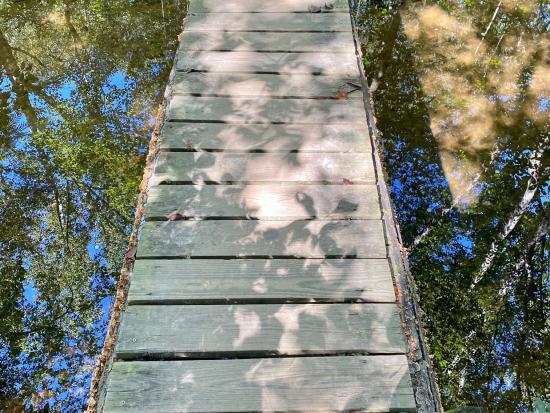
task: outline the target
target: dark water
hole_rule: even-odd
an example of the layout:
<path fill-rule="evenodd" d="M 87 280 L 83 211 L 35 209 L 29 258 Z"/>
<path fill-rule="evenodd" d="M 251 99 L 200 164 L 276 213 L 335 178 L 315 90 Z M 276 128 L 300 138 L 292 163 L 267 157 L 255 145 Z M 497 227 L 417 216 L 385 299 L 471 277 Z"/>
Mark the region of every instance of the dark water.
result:
<path fill-rule="evenodd" d="M 489 412 L 511 412 L 544 411 L 544 402 L 550 398 L 550 333 L 549 230 L 550 64 L 550 3 L 546 0 L 433 1 L 396 3 L 372 0 L 362 2 L 358 12 L 367 75 L 370 79 L 391 195 L 418 288 L 430 345 L 445 405 L 449 409 L 461 406 L 474 406 Z"/>
<path fill-rule="evenodd" d="M 102 345 L 111 299 L 129 232 L 154 117 L 166 83 L 185 9 L 184 0 L 63 0 L 22 1 L 0 0 L 0 290 L 0 412 L 36 411 L 80 411 L 85 403 L 94 360 Z"/>

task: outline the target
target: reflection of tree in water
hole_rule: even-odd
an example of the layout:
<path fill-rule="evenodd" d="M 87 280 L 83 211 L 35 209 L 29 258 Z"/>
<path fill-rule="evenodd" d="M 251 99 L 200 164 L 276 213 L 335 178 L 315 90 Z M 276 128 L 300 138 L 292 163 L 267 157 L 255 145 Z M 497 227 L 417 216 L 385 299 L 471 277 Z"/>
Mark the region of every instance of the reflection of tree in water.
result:
<path fill-rule="evenodd" d="M 0 11 L 1 123 L 0 224 L 1 272 L 0 297 L 0 410 L 12 411 L 49 406 L 60 411 L 79 411 L 87 395 L 87 387 L 94 361 L 103 341 L 108 307 L 131 219 L 152 121 L 170 66 L 184 6 L 180 1 L 168 2 L 162 10 L 160 2 L 66 0 L 35 2 L 6 1 Z"/>
<path fill-rule="evenodd" d="M 382 2 L 364 2 L 359 15 L 367 73 L 370 78 L 392 196 L 409 255 L 412 271 L 418 283 L 438 376 L 447 407 L 465 404 L 477 405 L 494 412 L 529 411 L 534 400 L 548 394 L 549 334 L 545 323 L 550 315 L 548 271 L 548 179 L 549 111 L 550 82 L 548 20 L 550 15 L 547 2 L 525 1 L 458 2 L 409 2 L 399 5 Z"/>

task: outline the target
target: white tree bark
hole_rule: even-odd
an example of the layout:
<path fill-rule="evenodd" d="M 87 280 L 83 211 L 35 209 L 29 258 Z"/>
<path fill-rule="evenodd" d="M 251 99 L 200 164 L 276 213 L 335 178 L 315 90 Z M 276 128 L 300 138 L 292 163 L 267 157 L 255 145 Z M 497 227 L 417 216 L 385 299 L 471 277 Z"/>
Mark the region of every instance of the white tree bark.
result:
<path fill-rule="evenodd" d="M 481 281 L 491 266 L 497 254 L 501 242 L 506 239 L 511 232 L 512 232 L 523 215 L 528 208 L 538 188 L 538 184 L 544 150 L 548 143 L 548 137 L 544 137 L 537 149 L 533 150 L 528 161 L 528 171 L 529 176 L 525 190 L 518 204 L 514 210 L 510 215 L 493 241 L 481 265 L 479 270 L 470 286 L 471 291 Z"/>

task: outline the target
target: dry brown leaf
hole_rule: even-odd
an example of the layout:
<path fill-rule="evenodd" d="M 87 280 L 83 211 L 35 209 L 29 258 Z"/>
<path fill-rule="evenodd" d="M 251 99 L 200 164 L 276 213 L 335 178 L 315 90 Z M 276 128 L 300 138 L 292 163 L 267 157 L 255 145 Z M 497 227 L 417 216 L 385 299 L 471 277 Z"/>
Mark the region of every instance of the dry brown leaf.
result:
<path fill-rule="evenodd" d="M 166 217 L 168 221 L 173 221 L 188 220 L 189 218 L 187 216 L 183 215 L 176 211 L 175 211 L 166 216 Z"/>
<path fill-rule="evenodd" d="M 137 250 L 137 246 L 135 246 L 126 252 L 125 257 L 126 259 L 131 261 L 135 261 L 136 258 L 135 257 Z"/>
<path fill-rule="evenodd" d="M 340 88 L 334 96 L 335 99 L 340 100 L 344 100 L 348 99 L 348 92 Z"/>

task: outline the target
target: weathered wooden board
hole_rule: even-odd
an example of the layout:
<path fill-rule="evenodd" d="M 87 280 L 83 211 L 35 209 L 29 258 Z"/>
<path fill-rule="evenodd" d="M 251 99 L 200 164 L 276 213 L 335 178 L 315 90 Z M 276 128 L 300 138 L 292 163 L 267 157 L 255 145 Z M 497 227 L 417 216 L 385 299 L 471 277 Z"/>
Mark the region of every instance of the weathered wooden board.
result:
<path fill-rule="evenodd" d="M 187 218 L 206 218 L 211 217 L 248 219 L 246 218 L 275 220 L 280 219 L 306 219 L 311 218 L 332 220 L 337 219 L 381 219 L 381 213 L 376 185 L 292 185 L 270 184 L 268 185 L 160 185 L 149 189 L 146 211 L 146 219 L 164 219 L 167 215 L 176 212 Z"/>
<path fill-rule="evenodd" d="M 381 220 L 328 221 L 306 220 L 283 221 L 233 220 L 206 220 L 204 221 L 182 221 L 146 222 L 143 226 L 137 254 L 139 258 L 180 257 L 276 257 L 330 258 L 343 257 L 366 258 L 386 258 L 386 248 L 382 224 Z"/>
<path fill-rule="evenodd" d="M 203 50 L 218 51 L 252 51 L 275 52 L 318 52 L 320 49 L 325 52 L 340 53 L 356 53 L 351 32 L 317 32 L 313 33 L 307 32 L 298 33 L 294 32 L 222 32 L 218 31 L 202 32 L 184 31 L 181 36 L 179 51 L 199 51 Z"/>
<path fill-rule="evenodd" d="M 116 362 L 110 374 L 105 413 L 134 412 L 192 413 L 197 412 L 347 412 L 353 411 L 370 412 L 415 412 L 415 404 L 406 357 L 402 355 L 379 355 L 375 356 L 347 356 L 265 359 Z"/>
<path fill-rule="evenodd" d="M 395 302 L 395 297 L 389 265 L 386 259 L 241 259 L 225 260 L 203 259 L 159 260 L 137 260 L 134 267 L 128 299 L 129 304 L 143 304 L 166 303 L 174 304 L 237 303 L 270 303 L 292 302 L 296 303 L 357 301 L 362 302 Z"/>
<path fill-rule="evenodd" d="M 178 53 L 176 67 L 180 71 L 195 71 L 206 72 L 259 74 L 263 73 L 276 74 L 298 74 L 331 75 L 357 77 L 359 72 L 355 55 L 351 53 L 311 52 L 298 52 L 294 53 L 282 52 L 216 51 L 207 51 L 199 52 L 190 51 Z"/>
<path fill-rule="evenodd" d="M 323 355 L 352 353 L 373 354 L 392 354 L 405 352 L 405 340 L 401 329 L 399 316 L 396 304 L 345 303 L 341 304 L 269 304 L 223 305 L 132 305 L 125 310 L 116 348 L 116 357 L 120 359 L 159 358 L 197 358 L 230 357 L 244 354 L 252 356 L 291 355 Z"/>
<path fill-rule="evenodd" d="M 258 124 L 284 123 L 305 124 L 321 124 L 360 123 L 366 127 L 365 111 L 362 101 L 357 99 L 340 100 L 326 99 L 280 99 L 265 97 L 252 97 L 248 98 L 238 97 L 231 98 L 219 97 L 205 97 L 179 96 L 175 95 L 172 99 L 169 106 L 169 119 L 173 121 L 209 122 L 245 124 L 249 123 Z"/>
<path fill-rule="evenodd" d="M 248 12 L 252 13 L 265 12 L 308 12 L 319 9 L 323 12 L 348 12 L 349 8 L 347 0 L 335 0 L 331 1 L 319 0 L 279 0 L 275 1 L 257 0 L 193 0 L 190 4 L 189 13 L 221 12 L 227 13 L 242 12 Z M 331 4 L 327 9 L 326 4 Z"/>
<path fill-rule="evenodd" d="M 351 154 L 329 153 L 248 153 L 214 152 L 163 152 L 159 156 L 152 182 L 153 184 L 164 183 L 245 183 L 249 184 L 258 183 L 303 183 L 308 184 L 323 183 L 344 184 L 348 183 L 359 184 L 369 184 L 374 182 L 375 178 L 372 161 L 368 154 L 356 153 Z"/>
<path fill-rule="evenodd" d="M 173 82 L 172 91 L 177 94 L 202 96 L 245 97 L 253 97 L 260 96 L 264 97 L 305 98 L 362 99 L 362 93 L 359 80 L 355 78 L 345 78 L 329 76 L 321 76 L 297 74 L 289 75 L 263 74 L 242 74 L 238 73 L 232 74 L 223 73 L 197 72 L 185 73 L 177 72 Z"/>
<path fill-rule="evenodd" d="M 243 124 L 189 123 L 172 122 L 164 124 L 160 145 L 161 149 L 194 150 L 237 151 L 244 152 L 287 152 L 291 151 L 308 152 L 371 152 L 370 140 L 367 127 L 363 124 L 305 125 L 287 124 L 283 125 L 263 124 Z"/>
<path fill-rule="evenodd" d="M 192 13 L 186 17 L 185 31 L 250 31 L 259 32 L 257 37 L 261 37 L 262 32 L 344 32 L 351 33 L 351 22 L 349 13 Z"/>

